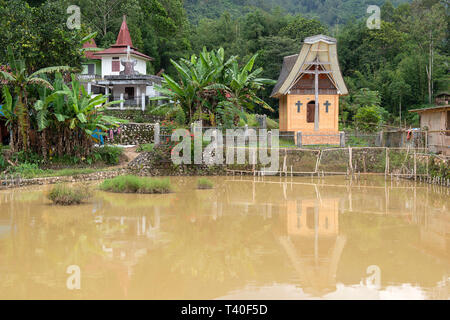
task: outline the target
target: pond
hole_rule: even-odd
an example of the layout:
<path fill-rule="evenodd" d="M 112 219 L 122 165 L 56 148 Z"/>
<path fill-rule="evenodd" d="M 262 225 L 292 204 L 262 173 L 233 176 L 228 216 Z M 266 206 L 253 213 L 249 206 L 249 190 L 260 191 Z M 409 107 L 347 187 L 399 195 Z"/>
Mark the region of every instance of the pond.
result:
<path fill-rule="evenodd" d="M 97 191 L 89 202 L 80 206 L 66 207 L 52 205 L 45 195 L 49 187 L 34 187 L 0 191 L 0 299 L 311 299 L 449 299 L 450 284 L 450 204 L 449 189 L 406 181 L 387 181 L 375 178 L 353 181 L 340 177 L 315 178 L 293 177 L 211 177 L 215 187 L 210 190 L 196 190 L 197 177 L 170 177 L 176 192 L 164 195 L 140 195 L 108 193 Z"/>

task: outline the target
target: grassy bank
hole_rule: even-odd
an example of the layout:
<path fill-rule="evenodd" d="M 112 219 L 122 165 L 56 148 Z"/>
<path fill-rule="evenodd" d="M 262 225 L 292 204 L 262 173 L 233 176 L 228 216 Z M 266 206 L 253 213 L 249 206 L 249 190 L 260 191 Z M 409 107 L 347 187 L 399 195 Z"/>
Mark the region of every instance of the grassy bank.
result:
<path fill-rule="evenodd" d="M 200 189 L 212 189 L 213 187 L 213 182 L 210 180 L 206 178 L 199 178 L 197 181 L 197 188 Z"/>
<path fill-rule="evenodd" d="M 47 198 L 55 204 L 62 205 L 74 205 L 79 204 L 91 197 L 91 189 L 83 185 L 75 185 L 59 184 L 55 184 L 51 189 L 48 194 Z"/>
<path fill-rule="evenodd" d="M 104 181 L 99 185 L 100 190 L 112 192 L 123 193 L 140 193 L 151 194 L 158 193 L 158 194 L 171 192 L 172 190 L 169 179 L 161 179 L 147 178 L 129 175 L 124 176 L 120 176 L 110 179 Z"/>

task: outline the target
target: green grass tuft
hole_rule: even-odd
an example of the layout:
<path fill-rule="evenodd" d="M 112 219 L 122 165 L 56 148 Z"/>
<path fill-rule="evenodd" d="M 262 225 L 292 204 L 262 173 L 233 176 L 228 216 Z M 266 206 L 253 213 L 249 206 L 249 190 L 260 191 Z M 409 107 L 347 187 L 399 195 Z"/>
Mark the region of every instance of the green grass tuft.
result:
<path fill-rule="evenodd" d="M 72 205 L 79 204 L 91 197 L 91 193 L 90 188 L 83 185 L 75 185 L 59 184 L 55 184 L 51 189 L 48 194 L 48 198 L 55 204 L 62 205 Z"/>
<path fill-rule="evenodd" d="M 213 182 L 210 180 L 206 178 L 199 178 L 197 181 L 197 188 L 200 189 L 212 189 L 213 187 Z"/>
<path fill-rule="evenodd" d="M 139 145 L 139 146 L 136 150 L 136 152 L 149 152 L 153 151 L 154 147 L 154 144 L 152 143 L 148 144 L 143 144 Z"/>
<path fill-rule="evenodd" d="M 161 179 L 147 178 L 129 175 L 124 176 L 118 176 L 114 178 L 105 180 L 99 186 L 100 190 L 112 192 L 123 193 L 138 193 L 149 194 L 158 193 L 158 194 L 171 192 L 172 190 L 169 179 Z"/>

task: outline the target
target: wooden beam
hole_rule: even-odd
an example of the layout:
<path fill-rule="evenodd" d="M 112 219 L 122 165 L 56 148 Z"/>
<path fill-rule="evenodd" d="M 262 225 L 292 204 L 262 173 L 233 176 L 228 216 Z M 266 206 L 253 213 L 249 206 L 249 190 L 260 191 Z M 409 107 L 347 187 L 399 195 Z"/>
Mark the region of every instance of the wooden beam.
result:
<path fill-rule="evenodd" d="M 307 70 L 302 70 L 299 72 L 303 73 L 308 74 L 315 74 L 315 71 Z M 318 71 L 318 74 L 328 74 L 332 73 L 332 71 Z"/>
<path fill-rule="evenodd" d="M 331 63 L 329 62 L 323 62 L 312 61 L 308 62 L 305 62 L 305 64 L 316 65 L 331 65 Z"/>
<path fill-rule="evenodd" d="M 317 131 L 319 130 L 319 86 L 319 71 L 317 65 L 314 71 L 315 77 L 315 113 L 314 126 L 314 130 Z"/>

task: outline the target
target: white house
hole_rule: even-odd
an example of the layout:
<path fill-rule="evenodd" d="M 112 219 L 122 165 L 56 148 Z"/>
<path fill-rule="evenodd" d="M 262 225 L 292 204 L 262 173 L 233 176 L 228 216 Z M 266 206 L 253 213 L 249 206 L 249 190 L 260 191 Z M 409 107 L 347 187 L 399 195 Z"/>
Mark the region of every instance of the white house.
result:
<path fill-rule="evenodd" d="M 148 75 L 146 70 L 147 62 L 154 59 L 138 51 L 133 45 L 126 21 L 125 15 L 115 44 L 108 48 L 94 53 L 90 52 L 90 56 L 101 60 L 101 79 L 96 79 L 86 84 L 88 92 L 101 92 L 110 95 L 110 99 L 117 100 L 125 100 L 119 108 L 130 107 L 138 107 L 144 110 L 149 101 L 148 98 L 158 96 L 158 92 L 153 89 L 155 84 L 160 85 L 163 78 L 153 75 Z"/>

